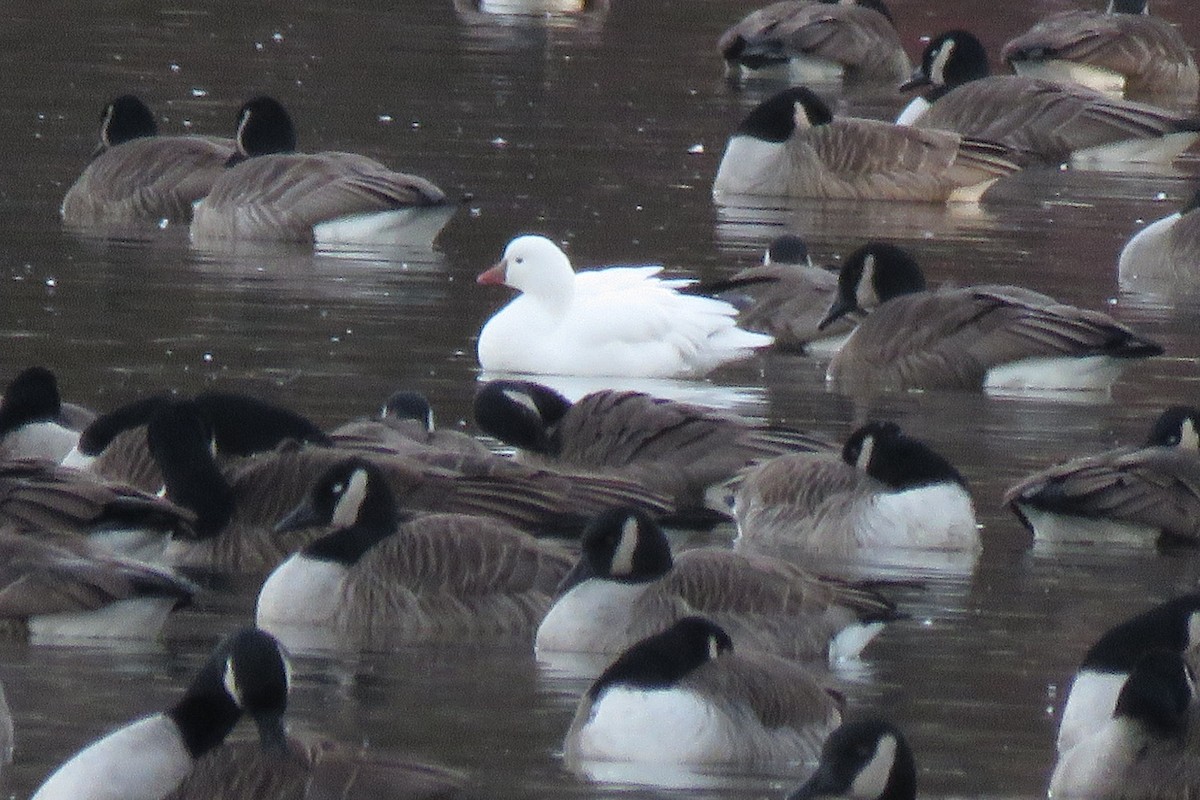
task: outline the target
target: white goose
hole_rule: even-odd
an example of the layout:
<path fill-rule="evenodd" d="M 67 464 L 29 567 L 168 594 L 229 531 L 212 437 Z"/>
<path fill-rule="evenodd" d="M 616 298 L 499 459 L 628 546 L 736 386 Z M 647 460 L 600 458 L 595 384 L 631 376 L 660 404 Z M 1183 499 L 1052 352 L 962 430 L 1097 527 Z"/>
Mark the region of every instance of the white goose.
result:
<path fill-rule="evenodd" d="M 499 263 L 479 276 L 479 284 L 506 285 L 523 292 L 485 323 L 477 341 L 480 366 L 489 371 L 547 374 L 650 378 L 702 376 L 725 362 L 748 356 L 755 349 L 772 344 L 772 337 L 741 330 L 735 326 L 736 308 L 721 300 L 678 292 L 691 281 L 657 277 L 662 267 L 617 267 L 575 273 L 564 251 L 544 236 L 523 235 L 509 242 Z"/>

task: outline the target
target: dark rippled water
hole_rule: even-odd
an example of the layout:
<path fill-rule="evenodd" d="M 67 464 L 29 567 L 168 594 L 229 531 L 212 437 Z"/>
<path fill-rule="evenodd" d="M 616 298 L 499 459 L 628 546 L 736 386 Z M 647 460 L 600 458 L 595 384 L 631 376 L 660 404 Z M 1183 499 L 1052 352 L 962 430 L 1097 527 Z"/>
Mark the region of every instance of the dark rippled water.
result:
<path fill-rule="evenodd" d="M 895 240 L 916 252 L 933 281 L 1022 283 L 1081 305 L 1102 306 L 1165 344 L 1169 355 L 1130 369 L 1110 395 L 1085 402 L 931 392 L 863 400 L 826 393 L 820 364 L 772 355 L 697 382 L 656 388 L 839 437 L 865 416 L 891 416 L 947 453 L 973 483 L 986 549 L 974 573 L 922 575 L 924 585 L 897 593 L 911 619 L 886 630 L 847 677 L 853 709 L 883 712 L 905 726 L 918 754 L 927 795 L 1040 796 L 1052 763 L 1055 714 L 1073 666 L 1088 643 L 1110 623 L 1197 582 L 1196 554 L 1080 550 L 1041 554 L 998 502 L 1006 484 L 1051 461 L 1142 437 L 1149 417 L 1166 403 L 1197 402 L 1198 294 L 1176 287 L 1120 287 L 1115 265 L 1120 244 L 1146 221 L 1167 214 L 1194 188 L 1196 163 L 1153 175 L 1037 171 L 1005 181 L 980 208 L 800 202 L 752 208 L 714 208 L 708 189 L 727 134 L 747 108 L 779 85 L 727 82 L 712 45 L 720 31 L 756 4 L 729 0 L 610 0 L 586 14 L 499 15 L 472 1 L 257 4 L 109 2 L 54 8 L 19 2 L 0 10 L 0 152 L 0 379 L 36 362 L 56 370 L 67 398 L 103 409 L 163 386 L 188 394 L 209 387 L 253 392 L 331 423 L 366 412 L 395 387 L 410 386 L 430 394 L 444 426 L 464 425 L 476 376 L 473 336 L 506 295 L 473 283 L 513 234 L 535 230 L 565 241 L 578 265 L 657 262 L 712 278 L 750 263 L 773 236 L 786 228 L 805 235 L 821 258 L 840 256 L 868 236 Z M 61 230 L 57 205 L 93 146 L 98 110 L 110 96 L 137 91 L 165 116 L 166 131 L 229 132 L 238 103 L 253 93 L 276 94 L 293 111 L 303 148 L 363 151 L 469 197 L 432 251 L 242 247 L 231 252 L 193 251 L 183 230 L 134 231 L 106 237 Z M 525 647 L 484 649 L 464 646 L 298 662 L 293 724 L 467 768 L 494 797 L 651 796 L 663 791 L 579 779 L 560 768 L 559 744 L 585 680 L 536 662 Z M 4 777 L 10 795 L 24 798 L 53 766 L 104 730 L 170 702 L 219 633 L 250 620 L 255 586 L 210 594 L 171 623 L 163 646 L 142 650 L 0 646 L 0 673 L 17 720 L 17 758 Z M 904 42 L 915 58 L 925 37 L 951 26 L 972 25 L 993 51 L 1012 33 L 1067 2 L 1009 4 L 892 0 Z M 780 796 L 796 775 L 718 775 L 688 796 Z M 885 88 L 835 97 L 842 110 L 884 116 L 903 104 Z M 1186 0 L 1155 0 L 1155 13 L 1184 22 L 1190 41 L 1200 40 Z"/>

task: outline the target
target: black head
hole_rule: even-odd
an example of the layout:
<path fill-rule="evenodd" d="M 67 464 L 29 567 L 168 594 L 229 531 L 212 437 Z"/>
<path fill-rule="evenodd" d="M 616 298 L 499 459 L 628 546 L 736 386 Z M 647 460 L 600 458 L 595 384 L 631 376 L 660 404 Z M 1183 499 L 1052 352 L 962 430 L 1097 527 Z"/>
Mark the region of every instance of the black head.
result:
<path fill-rule="evenodd" d="M 899 91 L 928 86 L 940 91 L 931 92 L 928 98 L 932 100 L 945 91 L 968 82 L 986 77 L 991 74 L 986 49 L 976 36 L 966 30 L 953 30 L 938 35 L 927 44 L 923 52 L 921 62 L 910 79 L 899 87 Z"/>
<path fill-rule="evenodd" d="M 603 512 L 592 519 L 582 533 L 580 558 L 575 567 L 558 588 L 561 593 L 579 583 L 592 577 L 626 582 L 643 582 L 660 578 L 670 570 L 673 564 L 670 546 L 665 534 L 653 519 L 639 509 L 617 508 Z"/>
<path fill-rule="evenodd" d="M 1122 717 L 1138 721 L 1156 736 L 1164 738 L 1181 738 L 1186 731 L 1188 712 L 1195 695 L 1194 676 L 1180 653 L 1161 649 L 1148 652 L 1140 658 L 1119 693 L 1113 717 Z"/>
<path fill-rule="evenodd" d="M 413 420 L 422 424 L 428 433 L 432 433 L 435 428 L 433 412 L 432 408 L 427 397 L 418 391 L 401 390 L 394 393 L 387 399 L 381 411 L 381 417 L 402 420 Z"/>
<path fill-rule="evenodd" d="M 782 143 L 790 139 L 796 130 L 832 123 L 832 113 L 827 105 L 816 94 L 804 86 L 790 88 L 778 93 L 760 104 L 747 115 L 737 130 L 737 134 L 749 136 L 765 141 Z"/>
<path fill-rule="evenodd" d="M 211 425 L 196 402 L 168 400 L 155 409 L 147 425 L 147 445 L 163 476 L 167 497 L 174 502 L 194 512 L 197 517 L 195 532 L 202 537 L 216 534 L 227 524 L 234 510 L 233 492 L 214 461 L 214 433 Z"/>
<path fill-rule="evenodd" d="M 247 101 L 238 112 L 236 135 L 238 154 L 243 158 L 276 153 L 288 153 L 296 151 L 296 132 L 290 116 L 281 104 L 273 98 L 262 96 Z"/>
<path fill-rule="evenodd" d="M 190 753 L 196 758 L 220 744 L 244 712 L 251 715 L 258 726 L 264 749 L 280 749 L 285 741 L 283 722 L 290 680 L 289 667 L 281 646 L 272 636 L 255 628 L 245 628 L 233 634 L 218 644 L 198 673 L 180 702 L 167 712 L 179 727 Z"/>
<path fill-rule="evenodd" d="M 914 756 L 905 738 L 896 727 L 881 719 L 866 719 L 843 724 L 830 734 L 823 747 L 817 771 L 805 784 L 789 796 L 788 800 L 806 800 L 823 797 L 852 798 L 859 800 L 911 800 L 916 797 L 916 770 Z"/>
<path fill-rule="evenodd" d="M 331 444 L 328 436 L 312 421 L 291 410 L 242 394 L 215 391 L 198 394 L 194 400 L 212 427 L 217 453 L 224 456 L 245 456 L 274 449 L 283 442 L 288 440 L 325 445 Z"/>
<path fill-rule="evenodd" d="M 381 539 L 394 533 L 399 520 L 395 498 L 385 474 L 376 464 L 362 458 L 350 458 L 328 468 L 316 481 L 305 500 L 276 524 L 275 532 L 284 532 L 319 526 L 331 526 L 334 531 L 304 548 L 308 556 L 351 564 Z"/>
<path fill-rule="evenodd" d="M 1130 672 L 1141 656 L 1153 649 L 1165 649 L 1182 653 L 1200 645 L 1200 593 L 1191 593 L 1164 602 L 1109 629 L 1088 649 L 1080 668 L 1111 673 Z"/>
<path fill-rule="evenodd" d="M 1193 454 L 1200 454 L 1200 409 L 1186 406 L 1175 406 L 1167 409 L 1157 418 L 1146 441 L 1146 447 L 1176 447 Z"/>
<path fill-rule="evenodd" d="M 55 420 L 61 411 L 61 400 L 55 376 L 50 370 L 40 366 L 33 366 L 22 371 L 8 384 L 0 401 L 0 436 L 26 423 Z"/>
<path fill-rule="evenodd" d="M 474 414 L 476 423 L 483 432 L 515 447 L 532 452 L 552 455 L 558 450 L 553 435 L 553 428 L 573 406 L 569 400 L 548 387 L 531 381 L 515 380 L 497 380 L 488 382 L 477 391 L 474 402 Z"/>
<path fill-rule="evenodd" d="M 812 264 L 806 243 L 801 237 L 793 234 L 784 234 L 771 242 L 764 256 L 764 265 L 776 264 L 805 265 Z"/>
<path fill-rule="evenodd" d="M 895 297 L 924 290 L 925 282 L 920 266 L 907 251 L 894 245 L 881 242 L 870 242 L 851 253 L 843 263 L 839 272 L 837 297 L 818 328 L 823 329 L 841 317 L 853 312 L 866 313 L 885 301 Z"/>
<path fill-rule="evenodd" d="M 101 150 L 135 139 L 156 135 L 158 131 L 156 122 L 152 113 L 142 100 L 133 95 L 123 95 L 112 101 L 101 114 L 100 145 Z"/>
<path fill-rule="evenodd" d="M 936 483 L 953 482 L 965 487 L 966 483 L 961 475 L 946 459 L 923 443 L 903 434 L 896 422 L 876 422 L 866 423 L 850 435 L 843 448 L 842 456 L 845 463 L 860 469 L 895 490 L 903 490 Z"/>
<path fill-rule="evenodd" d="M 695 669 L 732 650 L 733 644 L 728 634 L 718 625 L 701 617 L 687 617 L 679 620 L 663 632 L 646 638 L 630 646 L 602 673 L 589 690 L 588 694 L 593 700 L 607 688 L 617 685 L 630 686 L 645 689 L 663 689 L 674 685 Z"/>

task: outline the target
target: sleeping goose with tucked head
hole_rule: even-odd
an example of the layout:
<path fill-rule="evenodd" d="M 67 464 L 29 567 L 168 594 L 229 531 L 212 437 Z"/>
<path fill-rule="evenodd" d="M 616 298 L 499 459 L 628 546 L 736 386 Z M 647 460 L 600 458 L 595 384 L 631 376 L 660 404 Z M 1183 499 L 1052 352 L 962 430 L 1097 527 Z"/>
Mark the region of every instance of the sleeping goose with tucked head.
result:
<path fill-rule="evenodd" d="M 1050 779 L 1049 796 L 1055 798 L 1106 798 L 1133 797 L 1161 800 L 1193 796 L 1200 787 L 1200 773 L 1197 769 L 1192 733 L 1196 699 L 1195 676 L 1181 653 L 1158 648 L 1142 655 L 1120 689 L 1111 717 L 1097 730 L 1060 755 Z"/>
<path fill-rule="evenodd" d="M 869 119 L 834 118 L 828 106 L 807 87 L 785 89 L 752 110 L 729 139 L 712 188 L 719 203 L 728 195 L 756 195 L 830 199 L 914 201 L 927 202 L 976 201 L 995 180 L 1020 169 L 1013 153 L 1001 145 L 965 137 L 953 132 L 918 129 Z"/>
<path fill-rule="evenodd" d="M 1200 190 L 1198 190 L 1179 210 L 1151 223 L 1131 237 L 1121 250 L 1118 261 L 1118 272 L 1122 286 L 1139 280 L 1191 285 L 1200 277 Z"/>
<path fill-rule="evenodd" d="M 8 385 L 0 402 L 0 459 L 37 458 L 59 463 L 74 448 L 80 436 L 80 430 L 94 418 L 94 413 L 79 406 L 62 403 L 56 378 L 50 370 L 39 366 L 31 366 L 18 373 Z"/>
<path fill-rule="evenodd" d="M 414 642 L 476 640 L 485 637 L 531 636 L 553 601 L 558 585 L 571 569 L 573 559 L 559 546 L 538 540 L 494 519 L 460 514 L 401 515 L 385 476 L 378 467 L 363 459 L 347 459 L 329 468 L 315 483 L 308 498 L 276 526 L 277 530 L 329 525 L 333 530 L 289 557 L 265 580 L 258 597 L 256 622 L 292 648 L 320 646 L 381 649 Z"/>
<path fill-rule="evenodd" d="M 1163 349 L 1106 314 L 1063 304 L 1045 295 L 1018 286 L 984 285 L 926 290 L 919 265 L 912 259 L 878 259 L 867 253 L 844 262 L 839 277 L 839 294 L 826 319 L 833 320 L 850 313 L 866 315 L 828 366 L 827 381 L 841 392 L 915 389 L 1106 390 L 1129 361 L 1161 354 Z"/>
<path fill-rule="evenodd" d="M 486 458 L 492 454 L 486 445 L 465 432 L 436 427 L 433 410 L 427 397 L 418 391 L 400 390 L 389 395 L 377 417 L 346 422 L 330 431 L 330 439 L 339 447 L 374 449 L 402 453 L 424 454 L 434 457 L 444 456 L 451 458 L 457 456 Z"/>
<path fill-rule="evenodd" d="M 537 630 L 536 646 L 539 653 L 615 653 L 688 615 L 703 614 L 722 626 L 743 646 L 796 659 L 836 659 L 856 657 L 885 622 L 898 617 L 892 604 L 873 590 L 817 576 L 784 561 L 713 547 L 690 549 L 673 556 L 667 538 L 656 523 L 641 513 L 615 508 L 598 516 L 584 533 L 579 560 L 560 588 L 562 593 Z"/>
<path fill-rule="evenodd" d="M 1184 406 L 1169 407 L 1156 419 L 1145 442 L 1139 446 L 1127 446 L 1069 460 L 1027 477 L 1006 491 L 1005 502 L 1042 542 L 1116 542 L 1141 545 L 1200 542 L 1200 409 Z"/>
<path fill-rule="evenodd" d="M 296 134 L 291 118 L 279 102 L 270 97 L 255 97 L 239 109 L 237 128 L 237 151 L 224 173 L 215 181 L 209 193 L 196 206 L 190 229 L 193 242 L 236 239 L 332 242 L 410 241 L 416 243 L 430 243 L 455 210 L 442 191 L 424 178 L 393 171 L 367 156 L 340 152 L 296 153 Z"/>
<path fill-rule="evenodd" d="M 736 309 L 724 301 L 678 292 L 692 281 L 658 278 L 661 267 L 615 267 L 575 272 L 566 254 L 553 242 L 542 236 L 523 235 L 510 241 L 499 263 L 477 277 L 480 284 L 509 286 L 522 292 L 484 324 L 477 343 L 480 366 L 487 371 L 541 374 L 652 378 L 675 377 L 702 377 L 725 362 L 741 359 L 770 344 L 772 338 L 736 328 Z"/>
<path fill-rule="evenodd" d="M 834 269 L 814 266 L 803 239 L 793 234 L 785 234 L 772 241 L 765 252 L 762 264 L 741 270 L 730 278 L 706 286 L 714 295 L 733 304 L 738 310 L 738 324 L 745 329 L 773 336 L 775 349 L 780 351 L 827 357 L 838 349 L 853 326 L 853 321 L 844 318 L 823 329 L 818 328 L 836 294 L 838 273 Z"/>
<path fill-rule="evenodd" d="M 820 685 L 811 673 L 796 663 L 737 645 L 723 628 L 702 617 L 684 617 L 662 631 L 632 644 L 596 679 L 581 700 L 565 740 L 564 757 L 569 767 L 578 768 L 587 761 L 617 761 L 704 765 L 782 765 L 814 759 L 823 740 L 841 720 L 841 701 L 832 691 Z"/>
<path fill-rule="evenodd" d="M 819 798 L 842 798 L 848 800 L 915 800 L 917 780 L 915 758 L 903 734 L 892 724 L 881 719 L 869 718 L 844 723 L 831 733 L 823 746 L 816 772 L 808 781 L 788 796 L 787 800 L 815 800 Z"/>
<path fill-rule="evenodd" d="M 1168 164 L 1200 138 L 1200 118 L 1181 116 L 1156 107 L 1113 98 L 1082 86 L 1064 85 L 1028 76 L 990 76 L 987 54 L 981 42 L 969 31 L 955 30 L 938 35 L 926 46 L 920 67 L 900 89 L 929 87 L 925 95 L 914 100 L 897 121 L 922 128 L 951 131 L 966 136 L 996 142 L 1011 149 L 1023 163 L 1063 164 L 1120 169 L 1131 163 Z"/>
<path fill-rule="evenodd" d="M 756 423 L 702 407 L 630 391 L 603 390 L 590 393 L 573 403 L 547 386 L 523 380 L 488 381 L 476 394 L 474 408 L 477 425 L 486 433 L 519 449 L 519 458 L 526 463 L 625 477 L 672 499 L 671 524 L 701 526 L 725 519 L 725 509 L 710 508 L 708 493 L 753 461 L 793 451 L 829 451 L 830 445 L 806 433 L 786 426 Z"/>
<path fill-rule="evenodd" d="M 108 223 L 153 222 L 188 222 L 192 216 L 193 204 L 206 195 L 235 151 L 235 143 L 229 139 L 194 136 L 160 136 L 153 114 L 140 99 L 132 95 L 122 95 L 106 106 L 101 118 L 100 141 L 93 160 L 67 191 L 61 206 L 62 219 L 69 225 L 84 226 Z"/>
<path fill-rule="evenodd" d="M 1107 10 L 1072 10 L 1050 15 L 1004 45 L 1001 57 L 1016 73 L 1067 83 L 1080 83 L 1113 96 L 1184 107 L 1194 106 L 1200 86 L 1200 78 L 1191 47 L 1174 24 L 1149 15 L 1148 0 L 1109 0 Z"/>
<path fill-rule="evenodd" d="M 38 643 L 76 641 L 98 642 L 104 639 L 152 639 L 158 636 L 171 612 L 190 603 L 196 587 L 170 570 L 121 556 L 82 537 L 38 535 L 0 528 L 0 635 Z"/>
<path fill-rule="evenodd" d="M 1109 629 L 1088 649 L 1073 678 L 1061 715 L 1057 739 L 1057 749 L 1060 756 L 1100 730 L 1112 716 L 1120 691 L 1141 657 L 1154 650 L 1168 650 L 1190 659 L 1195 658 L 1200 642 L 1200 594 L 1192 593 L 1170 599 Z"/>
<path fill-rule="evenodd" d="M 884 558 L 891 550 L 976 551 L 980 546 L 972 500 L 961 474 L 943 457 L 915 438 L 904 435 L 894 422 L 870 422 L 856 430 L 846 441 L 840 459 L 828 454 L 793 454 L 770 459 L 744 473 L 735 494 L 734 515 L 738 525 L 740 549 L 800 548 L 811 558 L 837 561 Z"/>
<path fill-rule="evenodd" d="M 792 83 L 843 81 L 849 83 L 894 81 L 907 74 L 911 67 L 887 8 L 880 0 L 836 1 L 782 0 L 752 12 L 724 32 L 717 43 L 728 70 L 739 69 L 748 75 L 771 71 L 773 67 L 785 66 Z"/>

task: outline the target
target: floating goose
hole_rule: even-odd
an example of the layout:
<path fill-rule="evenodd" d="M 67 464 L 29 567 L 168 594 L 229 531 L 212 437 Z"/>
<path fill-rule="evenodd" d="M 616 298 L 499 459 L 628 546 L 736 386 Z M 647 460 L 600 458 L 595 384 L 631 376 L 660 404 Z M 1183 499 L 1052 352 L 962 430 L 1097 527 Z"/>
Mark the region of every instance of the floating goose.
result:
<path fill-rule="evenodd" d="M 193 204 L 206 195 L 235 151 L 235 143 L 229 139 L 195 136 L 159 136 L 153 114 L 140 99 L 132 95 L 123 95 L 107 105 L 101 117 L 100 142 L 92 161 L 67 191 L 61 206 L 62 219 L 69 225 L 86 226 L 105 223 L 151 222 L 188 222 L 192 216 Z"/>
<path fill-rule="evenodd" d="M 1089 648 L 1073 678 L 1061 716 L 1057 739 L 1057 750 L 1061 756 L 1100 730 L 1112 716 L 1121 689 L 1142 656 L 1157 649 L 1167 649 L 1191 658 L 1200 646 L 1200 594 L 1192 593 L 1168 600 L 1109 629 Z"/>
<path fill-rule="evenodd" d="M 887 9 L 880 0 L 861 0 L 854 2 L 783 0 L 752 12 L 723 33 L 717 44 L 728 68 L 740 68 L 749 74 L 785 64 L 793 82 L 886 82 L 901 79 L 912 68 Z"/>
<path fill-rule="evenodd" d="M 793 662 L 738 646 L 721 627 L 701 617 L 684 617 L 665 630 L 632 644 L 598 677 L 581 700 L 565 740 L 564 757 L 569 767 L 589 760 L 653 762 L 657 764 L 730 765 L 782 765 L 814 759 L 823 740 L 841 721 L 841 701 L 806 670 Z"/>
<path fill-rule="evenodd" d="M 784 561 L 712 547 L 690 549 L 673 556 L 664 532 L 644 514 L 616 508 L 598 516 L 584 533 L 579 561 L 562 586 L 563 594 L 550 610 L 537 631 L 537 652 L 617 653 L 649 634 L 663 629 L 685 616 L 697 614 L 711 617 L 744 647 L 799 659 L 855 658 L 886 621 L 897 618 L 893 605 L 872 590 L 814 575 Z"/>
<path fill-rule="evenodd" d="M 401 516 L 385 476 L 378 467 L 363 459 L 347 459 L 335 465 L 317 480 L 308 498 L 277 526 L 278 531 L 314 526 L 332 526 L 332 530 L 283 562 L 266 580 L 258 596 L 256 623 L 291 647 L 327 646 L 377 649 L 424 641 L 476 641 L 489 636 L 532 636 L 552 602 L 559 584 L 571 569 L 572 559 L 566 551 L 489 518 L 456 514 Z"/>
<path fill-rule="evenodd" d="M 441 190 L 423 178 L 393 171 L 367 156 L 337 152 L 310 154 L 296 152 L 296 133 L 290 117 L 280 103 L 269 97 L 258 97 L 246 102 L 238 112 L 237 152 L 228 169 L 214 183 L 209 193 L 196 206 L 190 230 L 194 242 L 236 239 L 333 242 L 403 241 L 423 244 L 430 243 L 455 210 Z"/>
<path fill-rule="evenodd" d="M 1040 293 L 1018 286 L 988 285 L 925 290 L 919 266 L 911 259 L 878 259 L 869 257 L 844 261 L 839 278 L 839 295 L 828 316 L 829 321 L 853 312 L 866 315 L 828 366 L 827 380 L 839 391 L 934 389 L 1001 389 L 1108 390 L 1123 366 L 1132 360 L 1162 354 L 1162 346 L 1142 337 L 1104 313 L 1066 305 Z"/>
<path fill-rule="evenodd" d="M 955 30 L 937 36 L 926 46 L 920 67 L 901 89 L 929 86 L 931 91 L 911 104 L 900 117 L 904 122 L 925 129 L 950 130 L 964 136 L 998 142 L 1016 153 L 1021 161 L 1056 165 L 1064 163 L 1119 169 L 1130 163 L 1168 164 L 1200 138 L 1200 118 L 1184 117 L 1150 106 L 1112 98 L 1087 88 L 1021 76 L 989 76 L 987 53 L 977 38 L 968 31 Z"/>
<path fill-rule="evenodd" d="M 534 374 L 623 376 L 628 377 L 701 377 L 724 363 L 746 357 L 771 343 L 770 337 L 741 330 L 735 325 L 736 309 L 723 301 L 678 292 L 692 281 L 656 278 L 662 267 L 613 267 L 576 273 L 563 251 L 546 237 L 526 235 L 511 240 L 500 262 L 477 278 L 480 284 L 506 285 L 522 292 L 484 324 L 478 338 L 478 357 L 483 370 Z"/>
<path fill-rule="evenodd" d="M 1106 11 L 1084 10 L 1065 11 L 1045 18 L 1004 45 L 1001 58 L 1019 74 L 1064 82 L 1081 83 L 1114 96 L 1191 107 L 1196 103 L 1200 80 L 1192 49 L 1175 26 L 1164 20 L 1149 16 L 1147 0 L 1110 0 Z"/>
<path fill-rule="evenodd" d="M 828 106 L 806 87 L 792 87 L 770 98 L 751 111 L 729 140 L 712 187 L 718 202 L 727 202 L 727 195 L 756 195 L 855 200 L 893 200 L 929 202 L 976 201 L 994 181 L 1020 169 L 1016 155 L 1001 145 L 942 131 L 920 129 L 860 118 L 834 118 Z"/>
<path fill-rule="evenodd" d="M 972 500 L 963 478 L 946 459 L 921 442 L 903 434 L 894 422 L 871 422 L 857 429 L 846 441 L 840 459 L 828 454 L 791 454 L 770 459 L 744 473 L 735 495 L 734 513 L 739 533 L 738 548 L 797 547 L 813 558 L 841 561 L 859 558 L 876 559 L 893 548 L 976 552 L 980 545 Z"/>
<path fill-rule="evenodd" d="M 1143 545 L 1164 542 L 1200 543 L 1200 409 L 1179 406 L 1166 409 L 1156 420 L 1144 445 L 1116 448 L 1101 453 L 1077 458 L 1035 473 L 1008 489 L 1004 501 L 1040 540 L 1055 542 L 1118 542 Z"/>
<path fill-rule="evenodd" d="M 789 452 L 830 450 L 828 443 L 786 426 L 757 424 L 701 407 L 634 392 L 605 390 L 591 393 L 572 403 L 547 386 L 528 381 L 500 380 L 488 382 L 475 394 L 475 419 L 481 430 L 520 450 L 522 459 L 534 464 L 624 476 L 673 500 L 672 524 L 704 526 L 725 517 L 709 507 L 707 493 L 753 461 Z"/>
<path fill-rule="evenodd" d="M 376 418 L 352 421 L 333 429 L 330 433 L 331 441 L 341 447 L 375 449 L 386 452 L 423 454 L 435 457 L 442 455 L 452 458 L 456 456 L 487 458 L 492 454 L 485 444 L 464 432 L 436 427 L 432 408 L 427 397 L 419 392 L 401 389 L 389 396 Z"/>
<path fill-rule="evenodd" d="M 1174 282 L 1186 286 L 1195 285 L 1200 277 L 1200 189 L 1177 211 L 1148 225 L 1132 237 L 1121 250 L 1118 262 L 1118 271 L 1122 285 L 1142 280 Z"/>

